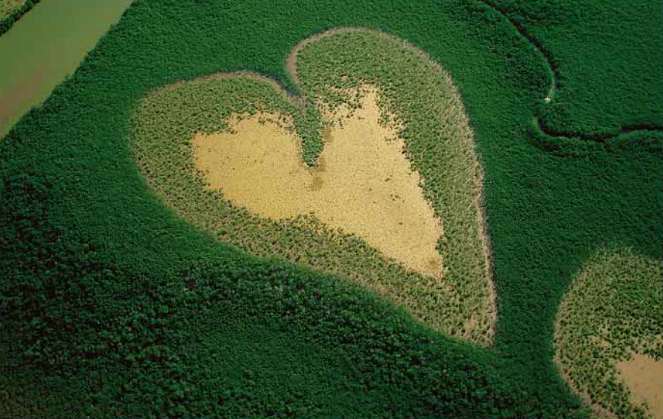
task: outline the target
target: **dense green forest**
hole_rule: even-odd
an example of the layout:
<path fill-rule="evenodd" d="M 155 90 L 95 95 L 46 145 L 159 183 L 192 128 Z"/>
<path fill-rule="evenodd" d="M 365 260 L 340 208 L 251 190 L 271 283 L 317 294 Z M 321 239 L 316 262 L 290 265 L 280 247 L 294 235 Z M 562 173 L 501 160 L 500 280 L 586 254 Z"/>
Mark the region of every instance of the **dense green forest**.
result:
<path fill-rule="evenodd" d="M 477 0 L 368 1 L 364 0 L 278 2 L 195 0 L 137 0 L 72 75 L 39 107 L 27 114 L 0 143 L 0 418 L 110 417 L 330 417 L 577 418 L 589 415 L 560 377 L 552 358 L 555 319 L 562 296 L 588 258 L 601 246 L 627 246 L 640 255 L 660 260 L 663 252 L 663 133 L 660 58 L 662 49 L 660 3 L 649 0 L 627 8 L 617 1 L 563 2 L 500 2 L 501 12 Z M 131 115 L 145 95 L 170 84 L 220 72 L 249 70 L 269 76 L 295 91 L 284 67 L 286 55 L 297 42 L 338 25 L 374 28 L 407 40 L 446 68 L 460 92 L 474 132 L 485 175 L 485 202 L 492 247 L 492 266 L 499 311 L 493 346 L 479 348 L 425 328 L 402 309 L 339 276 L 323 274 L 281 260 L 251 257 L 176 216 L 148 186 L 132 157 L 129 141 Z M 538 117 L 555 133 L 574 132 L 574 138 L 547 135 L 531 122 Z M 626 49 L 623 54 L 608 54 L 598 41 Z M 554 72 L 559 79 L 551 102 L 545 102 Z M 612 137 L 627 127 L 646 128 Z M 531 42 L 534 38 L 545 48 L 545 55 Z M 509 19 L 523 25 L 529 39 Z M 555 58 L 553 73 L 545 56 Z"/>
<path fill-rule="evenodd" d="M 542 114 L 544 125 L 552 132 L 585 138 L 602 139 L 627 131 L 646 129 L 660 132 L 663 128 L 663 51 L 660 47 L 663 43 L 663 3 L 644 0 L 636 0 L 626 4 L 615 2 L 578 2 L 563 0 L 530 2 L 521 0 L 486 1 L 505 14 L 521 32 L 531 39 L 545 55 L 556 76 L 555 87 L 551 103 L 545 105 Z"/>

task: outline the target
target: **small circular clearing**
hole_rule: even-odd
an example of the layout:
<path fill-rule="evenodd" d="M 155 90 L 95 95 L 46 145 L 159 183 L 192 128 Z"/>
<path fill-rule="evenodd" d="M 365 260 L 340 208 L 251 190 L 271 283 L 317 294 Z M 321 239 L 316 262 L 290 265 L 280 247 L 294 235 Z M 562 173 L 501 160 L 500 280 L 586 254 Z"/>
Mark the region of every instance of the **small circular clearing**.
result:
<path fill-rule="evenodd" d="M 603 251 L 594 256 L 582 271 L 570 289 L 560 309 L 555 338 L 556 358 L 564 376 L 570 385 L 600 417 L 633 418 L 663 418 L 663 269 L 661 261 L 638 255 L 627 249 L 618 251 Z"/>

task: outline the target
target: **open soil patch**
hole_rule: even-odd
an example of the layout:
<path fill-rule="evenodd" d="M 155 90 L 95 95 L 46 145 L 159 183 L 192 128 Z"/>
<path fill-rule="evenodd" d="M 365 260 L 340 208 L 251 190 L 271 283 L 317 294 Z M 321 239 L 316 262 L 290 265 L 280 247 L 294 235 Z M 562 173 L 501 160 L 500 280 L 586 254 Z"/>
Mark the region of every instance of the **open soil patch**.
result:
<path fill-rule="evenodd" d="M 324 149 L 315 168 L 307 168 L 301 160 L 300 141 L 294 132 L 290 132 L 276 122 L 282 118 L 259 114 L 246 119 L 234 119 L 230 125 L 231 133 L 200 134 L 193 138 L 196 165 L 205 175 L 211 188 L 220 190 L 233 204 L 244 207 L 255 214 L 274 219 L 287 219 L 302 215 L 312 214 L 328 226 L 357 236 L 406 267 L 426 275 L 441 276 L 442 261 L 436 246 L 442 234 L 441 226 L 419 185 L 420 179 L 403 153 L 404 144 L 393 128 L 381 125 L 376 90 L 368 90 L 362 99 L 360 108 L 339 118 L 327 129 Z"/>

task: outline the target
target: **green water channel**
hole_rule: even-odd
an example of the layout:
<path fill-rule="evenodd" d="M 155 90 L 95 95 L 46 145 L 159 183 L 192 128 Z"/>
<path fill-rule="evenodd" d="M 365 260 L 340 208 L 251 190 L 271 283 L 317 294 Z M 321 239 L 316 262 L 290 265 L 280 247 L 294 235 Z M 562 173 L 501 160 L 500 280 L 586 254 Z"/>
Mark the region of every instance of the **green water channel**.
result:
<path fill-rule="evenodd" d="M 76 70 L 88 51 L 94 48 L 97 42 L 120 17 L 133 0 L 42 0 L 34 9 L 29 12 L 6 33 L 0 37 L 0 135 L 4 136 L 19 119 L 23 115 L 33 107 L 43 102 L 57 85 Z"/>

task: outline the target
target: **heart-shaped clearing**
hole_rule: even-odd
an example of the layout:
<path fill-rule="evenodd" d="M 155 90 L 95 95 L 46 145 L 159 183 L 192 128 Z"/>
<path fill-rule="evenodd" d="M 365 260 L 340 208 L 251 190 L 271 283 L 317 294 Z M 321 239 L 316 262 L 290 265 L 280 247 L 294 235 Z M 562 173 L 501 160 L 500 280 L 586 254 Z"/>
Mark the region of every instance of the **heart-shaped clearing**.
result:
<path fill-rule="evenodd" d="M 350 113 L 346 108 L 342 115 L 328 116 L 329 125 L 325 133 L 325 146 L 316 168 L 306 168 L 301 159 L 300 141 L 295 134 L 276 122 L 281 118 L 275 115 L 257 115 L 247 118 L 235 118 L 231 121 L 232 133 L 198 134 L 193 140 L 195 161 L 213 189 L 221 191 L 226 198 L 256 214 L 273 219 L 287 219 L 302 215 L 312 214 L 329 227 L 343 230 L 360 238 L 406 267 L 426 275 L 440 276 L 442 272 L 442 259 L 436 248 L 442 233 L 440 224 L 419 186 L 419 174 L 411 170 L 409 162 L 403 153 L 404 144 L 394 128 L 379 123 L 380 114 L 375 89 L 364 89 L 360 108 Z"/>
<path fill-rule="evenodd" d="M 352 279 L 402 305 L 432 328 L 482 344 L 489 343 L 495 318 L 495 308 L 481 200 L 481 171 L 476 159 L 471 131 L 460 98 L 448 75 L 420 51 L 401 40 L 373 31 L 341 28 L 308 39 L 296 46 L 286 63 L 300 90 L 298 98 L 289 96 L 276 82 L 252 73 L 221 74 L 160 89 L 142 100 L 133 119 L 132 144 L 138 164 L 152 187 L 181 217 L 256 255 L 278 256 Z"/>

